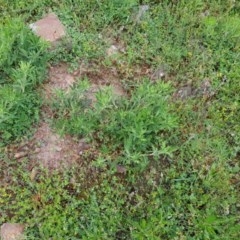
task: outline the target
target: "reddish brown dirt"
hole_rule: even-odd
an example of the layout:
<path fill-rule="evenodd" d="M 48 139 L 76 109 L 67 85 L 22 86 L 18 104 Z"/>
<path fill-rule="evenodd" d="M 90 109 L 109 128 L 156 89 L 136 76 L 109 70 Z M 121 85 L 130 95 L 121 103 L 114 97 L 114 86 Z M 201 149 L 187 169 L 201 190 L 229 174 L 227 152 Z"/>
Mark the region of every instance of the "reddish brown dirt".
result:
<path fill-rule="evenodd" d="M 82 165 L 82 157 L 85 151 L 89 150 L 92 147 L 86 143 L 85 139 L 75 140 L 71 136 L 67 135 L 61 136 L 54 131 L 47 122 L 41 121 L 35 133 L 32 138 L 20 144 L 12 145 L 8 147 L 8 153 L 11 158 L 15 158 L 19 163 L 23 158 L 27 157 L 30 161 L 29 160 L 28 170 L 32 171 L 36 166 L 40 166 L 51 170 L 59 170 L 76 165 Z"/>
<path fill-rule="evenodd" d="M 30 159 L 37 162 L 40 165 L 49 169 L 60 169 L 71 166 L 77 163 L 80 164 L 81 160 L 81 156 L 84 150 L 88 149 L 90 146 L 83 141 L 76 141 L 70 136 L 65 135 L 61 136 L 52 130 L 50 126 L 46 121 L 42 121 L 36 131 L 33 137 L 34 153 L 35 154 L 31 154 Z M 61 90 L 68 91 L 75 81 L 76 77 L 69 73 L 67 64 L 63 63 L 49 68 L 48 78 L 46 82 L 43 86 L 43 97 L 47 100 L 54 98 L 54 91 L 61 89 Z M 43 106 L 43 114 L 45 114 L 45 118 L 51 118 L 51 109 L 47 106 Z"/>
<path fill-rule="evenodd" d="M 34 135 L 34 140 L 36 148 L 35 149 L 35 154 L 31 155 L 31 159 L 35 161 L 41 165 L 49 169 L 58 169 L 64 167 L 70 166 L 80 159 L 82 150 L 81 146 L 78 142 L 73 140 L 70 136 L 65 136 L 61 137 L 51 129 L 48 123 L 42 122 Z"/>
<path fill-rule="evenodd" d="M 51 13 L 47 15 L 47 16 L 32 24 L 30 26 L 35 33 L 43 39 L 52 43 L 57 43 L 55 42 L 65 36 L 65 29 L 61 22 L 58 18 L 54 13 Z"/>
<path fill-rule="evenodd" d="M 58 89 L 64 90 L 66 91 L 73 85 L 75 81 L 75 77 L 72 74 L 68 73 L 68 68 L 67 64 L 63 63 L 60 64 L 55 66 L 50 67 L 48 73 L 48 78 L 43 86 L 43 97 L 47 99 L 49 99 L 52 97 L 54 97 L 54 91 Z"/>
<path fill-rule="evenodd" d="M 73 76 L 74 76 L 79 79 L 87 78 L 91 84 L 91 86 L 87 94 L 87 96 L 90 100 L 94 102 L 96 100 L 95 96 L 97 92 L 101 90 L 104 86 L 110 86 L 112 89 L 113 95 L 117 97 L 122 97 L 127 96 L 127 94 L 119 80 L 120 78 L 115 68 L 105 68 L 107 67 L 97 65 L 93 63 L 86 65 L 88 64 L 81 63 L 78 69 L 74 71 Z"/>
<path fill-rule="evenodd" d="M 81 165 L 82 159 L 82 155 L 84 151 L 88 150 L 92 147 L 86 143 L 84 139 L 79 140 L 75 140 L 70 136 L 65 135 L 63 136 L 58 135 L 50 126 L 47 120 L 48 119 L 52 118 L 52 111 L 46 103 L 42 109 L 42 115 L 43 117 L 39 124 L 33 137 L 21 146 L 12 146 L 11 155 L 20 161 L 23 157 L 28 157 L 31 161 L 29 168 L 32 169 L 35 165 L 44 167 L 48 169 L 52 169 L 56 170 L 70 167 L 75 164 Z M 106 70 L 100 71 L 96 70 L 96 71 L 88 70 L 88 66 L 84 66 L 81 64 L 78 70 L 72 74 L 68 72 L 68 67 L 66 63 L 62 63 L 49 68 L 48 78 L 41 88 L 41 92 L 44 99 L 48 101 L 54 98 L 54 92 L 59 89 L 66 91 L 74 84 L 76 79 L 87 77 L 92 84 L 87 95 L 90 100 L 94 101 L 96 92 L 100 90 L 104 86 L 112 86 L 113 94 L 117 96 L 125 96 L 126 94 L 116 76 L 113 72 L 107 72 Z"/>
<path fill-rule="evenodd" d="M 6 223 L 2 225 L 0 231 L 0 236 L 2 240 L 11 240 L 24 239 L 23 236 L 23 234 L 25 226 L 23 224 L 11 223 Z"/>

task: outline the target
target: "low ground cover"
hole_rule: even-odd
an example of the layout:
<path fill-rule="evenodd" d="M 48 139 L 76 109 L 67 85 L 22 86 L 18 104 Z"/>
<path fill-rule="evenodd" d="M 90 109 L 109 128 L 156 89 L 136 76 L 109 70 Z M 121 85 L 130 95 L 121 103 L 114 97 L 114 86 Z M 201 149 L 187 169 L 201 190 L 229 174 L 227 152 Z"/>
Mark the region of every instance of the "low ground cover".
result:
<path fill-rule="evenodd" d="M 4 14 L 1 18 L 0 67 L 0 140 L 0 223 L 17 222 L 26 224 L 25 234 L 27 239 L 204 239 L 239 239 L 240 226 L 239 151 L 240 137 L 239 113 L 239 92 L 240 4 L 236 1 L 158 1 L 83 1 L 13 1 L 1 4 L 0 8 Z M 53 129 L 62 135 L 68 134 L 77 142 L 86 141 L 88 146 L 76 163 L 64 169 L 47 169 L 40 166 L 27 156 L 18 160 L 8 153 L 9 148 L 32 135 L 37 127 L 37 123 L 41 117 L 45 119 Z M 26 26 L 49 11 L 54 11 L 66 27 L 67 35 L 51 53 L 47 52 L 48 45 L 34 36 Z M 74 84 L 67 89 L 58 89 L 46 100 L 39 93 L 44 83 L 48 65 L 56 65 L 60 62 L 68 63 L 71 74 L 76 75 Z M 119 96 L 114 93 L 110 78 L 114 75 L 114 81 L 121 85 L 124 93 Z M 90 94 L 93 85 L 99 89 Z M 109 54 L 109 48 L 114 49 L 114 54 Z M 17 13 L 19 19 L 15 21 Z"/>

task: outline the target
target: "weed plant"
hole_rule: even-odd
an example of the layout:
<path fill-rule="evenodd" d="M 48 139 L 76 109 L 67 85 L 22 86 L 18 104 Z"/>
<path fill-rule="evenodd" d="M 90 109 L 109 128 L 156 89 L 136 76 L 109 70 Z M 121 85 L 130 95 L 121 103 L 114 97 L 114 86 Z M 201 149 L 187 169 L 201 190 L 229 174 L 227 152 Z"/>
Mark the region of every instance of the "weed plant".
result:
<path fill-rule="evenodd" d="M 92 101 L 87 98 L 87 88 L 88 82 L 82 82 L 78 86 L 68 93 L 60 92 L 58 97 L 53 105 L 53 109 L 57 109 L 56 114 L 56 126 L 64 132 L 79 136 L 88 136 L 98 142 L 103 148 L 107 148 L 110 152 L 119 151 L 123 153 L 122 163 L 129 165 L 136 165 L 141 166 L 141 161 L 139 157 L 143 158 L 147 156 L 153 156 L 156 158 L 161 154 L 170 155 L 175 148 L 168 146 L 169 136 L 178 125 L 178 121 L 177 116 L 173 113 L 173 109 L 169 100 L 169 95 L 172 90 L 169 84 L 160 82 L 153 84 L 148 80 L 144 80 L 132 93 L 130 99 L 124 98 L 118 98 L 111 93 L 111 89 L 103 89 L 96 93 L 96 101 L 90 106 L 87 102 Z"/>
<path fill-rule="evenodd" d="M 38 119 L 40 103 L 40 99 L 35 89 L 37 85 L 42 82 L 45 76 L 46 72 L 47 57 L 46 52 L 46 44 L 42 43 L 30 30 L 26 28 L 20 20 L 7 20 L 1 27 L 0 53 L 1 57 L 0 64 L 0 140 L 3 143 L 21 136 L 28 131 L 33 122 L 34 122 Z"/>

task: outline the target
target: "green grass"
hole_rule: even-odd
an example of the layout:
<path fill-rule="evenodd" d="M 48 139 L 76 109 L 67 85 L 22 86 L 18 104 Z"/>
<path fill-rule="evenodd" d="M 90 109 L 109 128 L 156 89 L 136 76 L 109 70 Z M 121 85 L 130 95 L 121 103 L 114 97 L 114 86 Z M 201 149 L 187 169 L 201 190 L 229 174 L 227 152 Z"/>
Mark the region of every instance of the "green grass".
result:
<path fill-rule="evenodd" d="M 53 111 L 52 127 L 62 134 L 68 133 L 78 139 L 86 137 L 93 147 L 83 156 L 84 164 L 61 172 L 49 172 L 36 166 L 37 174 L 34 180 L 28 170 L 29 158 L 20 163 L 8 157 L 2 147 L 0 151 L 0 224 L 6 222 L 18 222 L 27 224 L 26 239 L 166 239 L 187 240 L 228 239 L 236 240 L 240 238 L 240 209 L 239 205 L 240 193 L 239 183 L 240 179 L 239 147 L 240 143 L 239 55 L 240 47 L 240 5 L 238 1 L 206 1 L 202 0 L 184 1 L 142 1 L 142 4 L 149 4 L 149 9 L 138 24 L 133 17 L 138 12 L 139 0 L 126 1 L 95 0 L 81 1 L 46 1 L 2 1 L 0 9 L 3 13 L 0 22 L 1 26 L 0 47 L 0 137 L 1 145 L 9 143 L 26 135 L 34 122 L 39 119 L 39 108 L 42 102 L 35 89 L 44 79 L 47 61 L 51 64 L 63 61 L 69 63 L 72 70 L 79 65 L 79 61 L 92 64 L 88 70 L 94 72 L 96 68 L 111 72 L 114 68 L 127 91 L 127 96 L 116 98 L 107 86 L 96 94 L 96 102 L 91 104 L 86 96 L 91 84 L 91 79 L 81 78 L 68 92 L 58 91 L 55 98 L 49 105 Z M 54 10 L 67 28 L 67 36 L 63 41 L 50 55 L 46 54 L 46 45 L 38 40 L 24 25 L 34 21 L 50 10 Z M 210 82 L 212 95 L 197 93 L 183 100 L 174 98 L 173 93 L 189 84 L 195 89 L 201 89 L 202 83 L 207 80 Z M 151 74 L 138 73 L 147 69 L 151 72 L 164 64 L 167 77 L 155 81 L 151 81 Z M 109 58 L 105 53 L 111 42 L 123 44 L 125 51 Z M 116 170 L 119 165 L 126 169 L 126 174 L 119 174 Z M 22 24 L 16 24 L 16 12 L 21 20 Z"/>
<path fill-rule="evenodd" d="M 26 28 L 21 20 L 5 20 L 5 24 L 1 26 L 0 53 L 1 56 L 0 65 L 0 138 L 1 144 L 17 138 L 28 132 L 31 125 L 38 120 L 39 110 L 41 101 L 36 91 L 36 86 L 44 79 L 46 72 L 47 57 L 46 50 L 47 46 L 43 43 Z"/>

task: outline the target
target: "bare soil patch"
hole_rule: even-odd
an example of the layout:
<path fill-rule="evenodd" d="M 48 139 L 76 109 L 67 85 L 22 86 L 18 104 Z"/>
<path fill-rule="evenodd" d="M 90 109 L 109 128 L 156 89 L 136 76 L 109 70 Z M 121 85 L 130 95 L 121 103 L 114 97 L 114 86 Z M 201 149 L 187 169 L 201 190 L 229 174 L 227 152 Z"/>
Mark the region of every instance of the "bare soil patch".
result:
<path fill-rule="evenodd" d="M 42 108 L 42 118 L 36 129 L 36 130 L 32 138 L 26 141 L 22 144 L 13 145 L 9 147 L 9 153 L 10 157 L 13 157 L 19 161 L 26 157 L 30 159 L 29 170 L 33 169 L 36 166 L 40 166 L 52 170 L 60 170 L 64 168 L 73 166 L 76 164 L 81 165 L 83 161 L 82 157 L 85 151 L 90 149 L 92 147 L 84 140 L 86 139 L 77 140 L 68 135 L 59 136 L 50 126 L 49 121 L 53 116 L 52 109 L 45 103 Z M 105 86 L 111 86 L 115 96 L 126 96 L 126 94 L 114 71 L 107 71 L 106 69 L 98 70 L 92 66 L 80 65 L 78 70 L 73 73 L 69 73 L 68 69 L 68 65 L 64 63 L 49 67 L 48 77 L 46 81 L 42 86 L 40 91 L 44 100 L 48 102 L 55 97 L 54 91 L 59 90 L 69 91 L 77 79 L 87 77 L 91 84 L 87 97 L 93 102 L 96 100 L 95 94 Z"/>
<path fill-rule="evenodd" d="M 24 239 L 23 235 L 24 229 L 25 228 L 23 224 L 11 223 L 6 223 L 2 225 L 0 231 L 0 236 L 2 240 L 22 240 Z"/>
<path fill-rule="evenodd" d="M 73 75 L 78 77 L 79 78 L 86 78 L 90 81 L 91 85 L 89 93 L 90 96 L 92 92 L 94 94 L 98 91 L 102 89 L 102 87 L 107 86 L 111 86 L 112 88 L 113 94 L 116 96 L 127 96 L 127 94 L 121 83 L 119 74 L 116 68 L 107 68 L 103 66 L 95 65 L 94 63 L 87 65 L 83 63 L 81 63 L 79 67 L 73 74 Z M 91 95 L 90 98 L 92 98 Z"/>
<path fill-rule="evenodd" d="M 30 158 L 38 163 L 43 166 L 49 169 L 58 169 L 62 167 L 67 167 L 72 165 L 76 163 L 80 158 L 82 150 L 81 146 L 78 142 L 73 140 L 70 136 L 61 136 L 54 132 L 51 128 L 48 123 L 42 122 L 33 137 L 35 149 L 34 154 Z"/>
<path fill-rule="evenodd" d="M 68 65 L 64 63 L 60 63 L 60 64 L 53 66 L 50 67 L 48 73 L 48 78 L 42 87 L 43 89 L 42 94 L 44 99 L 45 98 L 47 100 L 52 98 L 53 96 L 54 98 L 54 91 L 58 89 L 68 91 L 75 81 L 75 77 L 71 74 L 68 71 Z"/>
<path fill-rule="evenodd" d="M 27 158 L 30 160 L 28 166 L 28 170 L 32 171 L 31 170 L 36 167 L 40 166 L 46 168 L 50 170 L 61 170 L 73 166 L 77 164 L 78 166 L 82 164 L 82 156 L 91 146 L 86 143 L 85 139 L 77 140 L 68 135 L 61 136 L 54 131 L 47 122 L 41 121 L 37 128 L 35 133 L 32 138 L 19 144 L 12 145 L 8 147 L 8 154 L 10 158 L 15 158 L 19 162 L 21 162 L 23 158 Z"/>
<path fill-rule="evenodd" d="M 70 136 L 61 136 L 54 131 L 50 126 L 47 120 L 52 118 L 52 112 L 50 108 L 47 104 L 44 104 L 42 108 L 42 119 L 38 125 L 35 133 L 31 139 L 29 139 L 21 144 L 16 144 L 8 147 L 8 152 L 10 157 L 13 157 L 19 161 L 24 158 L 28 157 L 30 161 L 29 166 L 30 171 L 34 166 L 42 166 L 48 169 L 54 170 L 63 169 L 63 167 L 69 167 L 76 163 L 80 164 L 81 159 L 81 155 L 88 145 L 76 141 Z M 66 63 L 62 63 L 55 66 L 49 67 L 48 78 L 41 88 L 41 93 L 43 98 L 46 102 L 54 97 L 54 90 L 61 89 L 67 91 L 73 85 L 75 81 L 75 77 L 68 72 L 68 67 Z"/>

